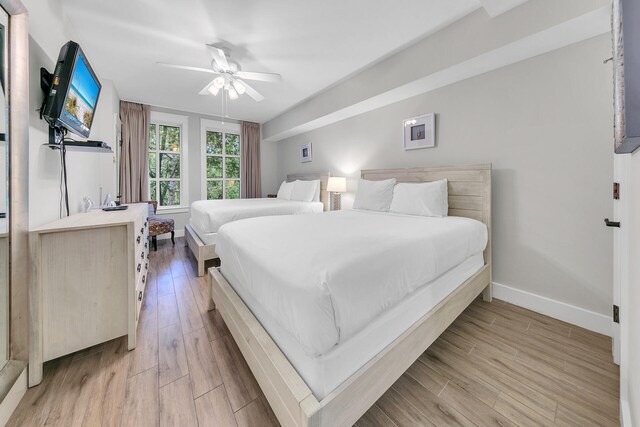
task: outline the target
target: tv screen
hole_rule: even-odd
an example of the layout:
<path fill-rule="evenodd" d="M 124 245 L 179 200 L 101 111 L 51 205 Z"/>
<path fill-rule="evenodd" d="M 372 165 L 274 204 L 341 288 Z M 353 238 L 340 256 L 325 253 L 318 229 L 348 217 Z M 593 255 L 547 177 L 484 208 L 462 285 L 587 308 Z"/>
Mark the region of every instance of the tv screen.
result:
<path fill-rule="evenodd" d="M 83 137 L 89 137 L 91 127 L 101 88 L 101 85 L 79 45 L 72 41 L 70 41 L 61 48 L 43 115 L 53 127 L 63 127 Z"/>

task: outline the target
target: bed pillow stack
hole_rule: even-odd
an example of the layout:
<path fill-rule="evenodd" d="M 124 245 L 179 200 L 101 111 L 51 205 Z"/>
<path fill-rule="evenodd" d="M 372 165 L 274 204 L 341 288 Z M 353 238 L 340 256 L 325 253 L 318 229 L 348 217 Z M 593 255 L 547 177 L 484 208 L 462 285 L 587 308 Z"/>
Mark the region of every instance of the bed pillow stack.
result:
<path fill-rule="evenodd" d="M 319 180 L 307 181 L 295 180 L 293 190 L 291 196 L 291 200 L 298 201 L 310 202 L 314 201 L 320 182 Z"/>
<path fill-rule="evenodd" d="M 358 209 L 377 211 L 384 212 L 389 212 L 393 196 L 393 192 L 396 182 L 395 178 L 390 179 L 379 181 L 372 181 L 360 179 L 354 201 L 353 208 Z"/>
<path fill-rule="evenodd" d="M 305 181 L 297 180 L 296 181 L 287 183 L 285 180 L 282 184 L 277 194 L 277 199 L 310 202 L 319 200 L 320 180 Z"/>
<path fill-rule="evenodd" d="M 294 185 L 294 183 L 293 182 L 289 182 L 283 181 L 277 193 L 277 198 L 279 199 L 286 200 L 290 200 Z"/>
<path fill-rule="evenodd" d="M 393 197 L 390 208 L 391 212 L 409 215 L 425 216 L 430 217 L 443 217 L 447 216 L 448 210 L 448 202 L 447 179 L 437 181 L 422 183 L 398 183 L 394 188 L 393 193 Z"/>
<path fill-rule="evenodd" d="M 353 208 L 367 210 L 383 212 L 390 212 L 408 215 L 435 217 L 446 217 L 448 212 L 448 192 L 446 179 L 432 182 L 420 183 L 398 183 L 393 179 L 374 181 L 360 179 L 355 197 Z"/>

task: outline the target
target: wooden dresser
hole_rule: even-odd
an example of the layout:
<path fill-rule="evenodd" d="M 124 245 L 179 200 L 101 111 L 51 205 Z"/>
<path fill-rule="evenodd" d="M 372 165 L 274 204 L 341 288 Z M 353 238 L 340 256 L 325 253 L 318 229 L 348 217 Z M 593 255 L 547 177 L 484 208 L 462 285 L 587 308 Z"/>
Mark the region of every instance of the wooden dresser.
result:
<path fill-rule="evenodd" d="M 72 215 L 30 231 L 30 251 L 31 271 L 29 297 L 30 311 L 30 334 L 29 387 L 42 382 L 42 363 L 127 334 L 129 350 L 136 347 L 136 328 L 144 294 L 149 262 L 148 221 L 148 204 L 130 204 L 127 210 L 107 212 L 100 210 Z"/>

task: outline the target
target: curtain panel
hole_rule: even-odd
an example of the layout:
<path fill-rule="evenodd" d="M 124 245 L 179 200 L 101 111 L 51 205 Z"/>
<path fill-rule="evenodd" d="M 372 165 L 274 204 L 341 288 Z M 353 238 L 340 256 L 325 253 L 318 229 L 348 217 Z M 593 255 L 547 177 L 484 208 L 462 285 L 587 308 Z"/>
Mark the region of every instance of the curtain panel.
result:
<path fill-rule="evenodd" d="M 120 158 L 120 194 L 122 203 L 135 203 L 149 200 L 148 152 L 150 117 L 150 106 L 122 101 L 120 101 L 120 118 L 122 122 L 122 142 Z"/>
<path fill-rule="evenodd" d="M 241 198 L 257 198 L 261 197 L 261 178 L 260 155 L 260 126 L 258 123 L 246 122 L 242 121 L 241 127 Z"/>

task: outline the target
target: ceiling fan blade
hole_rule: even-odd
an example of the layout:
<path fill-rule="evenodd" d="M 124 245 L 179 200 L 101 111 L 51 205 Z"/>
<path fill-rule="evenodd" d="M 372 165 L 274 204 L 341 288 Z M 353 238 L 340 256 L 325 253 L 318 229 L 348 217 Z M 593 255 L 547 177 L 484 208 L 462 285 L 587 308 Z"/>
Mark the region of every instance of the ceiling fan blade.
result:
<path fill-rule="evenodd" d="M 282 80 L 281 74 L 271 73 L 256 72 L 246 71 L 238 71 L 235 75 L 239 77 L 244 79 L 262 81 L 278 83 Z"/>
<path fill-rule="evenodd" d="M 243 86 L 245 87 L 245 93 L 255 100 L 257 102 L 264 100 L 264 96 L 262 95 L 244 81 L 237 78 L 235 80 Z"/>
<path fill-rule="evenodd" d="M 221 49 L 215 46 L 211 45 L 207 45 L 212 56 L 214 60 L 218 66 L 225 70 L 229 70 L 230 69 L 225 52 Z"/>
<path fill-rule="evenodd" d="M 181 65 L 171 64 L 167 63 L 157 62 L 157 64 L 166 67 L 186 70 L 193 71 L 203 72 L 213 74 L 219 74 L 214 71 L 215 70 L 210 69 Z"/>
<path fill-rule="evenodd" d="M 199 93 L 199 95 L 212 95 L 212 94 L 209 90 L 210 87 L 214 85 L 214 80 L 213 80 L 207 84 Z"/>

